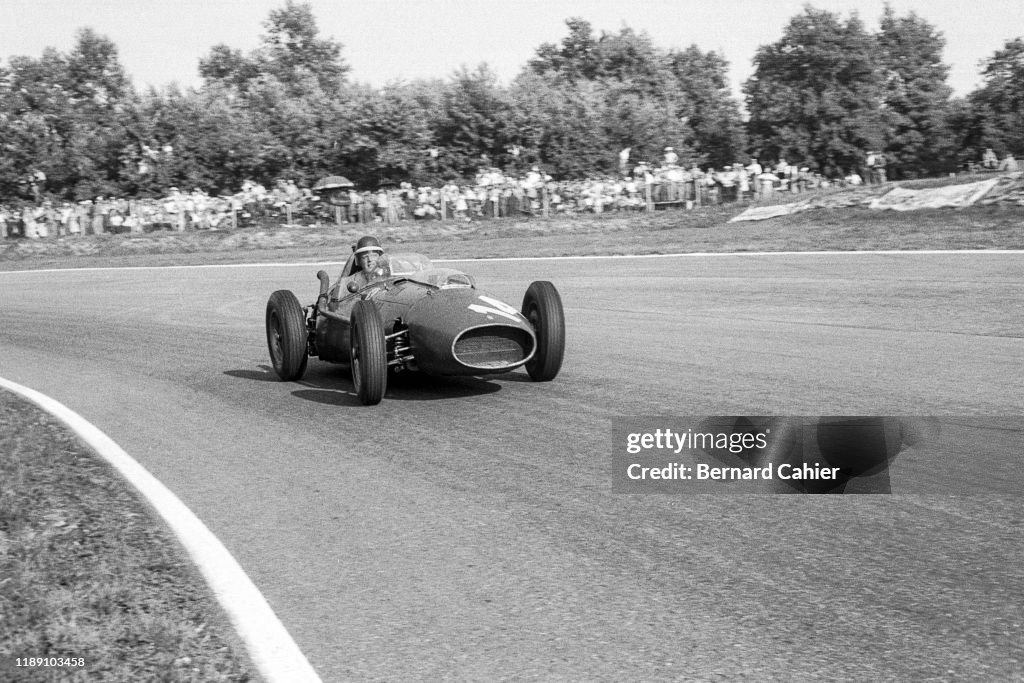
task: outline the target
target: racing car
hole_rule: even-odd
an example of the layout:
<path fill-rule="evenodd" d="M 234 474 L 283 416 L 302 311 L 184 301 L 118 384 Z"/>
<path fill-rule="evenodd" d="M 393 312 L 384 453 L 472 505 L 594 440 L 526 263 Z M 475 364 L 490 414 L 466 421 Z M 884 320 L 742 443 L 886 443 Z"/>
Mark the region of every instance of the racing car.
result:
<path fill-rule="evenodd" d="M 361 269 L 354 253 L 349 257 L 335 283 L 323 269 L 316 274 L 320 284 L 316 303 L 303 307 L 291 290 L 276 290 L 268 300 L 265 319 L 267 340 L 273 369 L 282 381 L 300 381 L 310 357 L 350 366 L 356 395 L 364 405 L 378 405 L 385 392 L 389 373 L 418 372 L 433 376 L 470 376 L 505 373 L 524 366 L 532 381 L 546 382 L 555 379 L 562 365 L 565 345 L 565 319 L 560 294 L 550 281 L 531 282 L 519 310 L 477 289 L 474 277 L 455 269 L 435 267 L 427 257 L 414 253 L 383 254 L 378 278 L 360 285 L 353 276 Z"/>

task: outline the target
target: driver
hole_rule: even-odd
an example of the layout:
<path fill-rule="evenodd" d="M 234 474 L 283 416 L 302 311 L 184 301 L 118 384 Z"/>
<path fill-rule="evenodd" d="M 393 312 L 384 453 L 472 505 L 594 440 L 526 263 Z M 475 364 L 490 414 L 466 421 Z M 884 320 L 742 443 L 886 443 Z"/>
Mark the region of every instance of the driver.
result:
<path fill-rule="evenodd" d="M 350 282 L 354 283 L 359 288 L 386 276 L 385 263 L 383 258 L 384 252 L 377 238 L 369 235 L 363 237 L 352 247 L 356 260 L 355 272 L 342 283 L 343 288 L 347 288 Z"/>

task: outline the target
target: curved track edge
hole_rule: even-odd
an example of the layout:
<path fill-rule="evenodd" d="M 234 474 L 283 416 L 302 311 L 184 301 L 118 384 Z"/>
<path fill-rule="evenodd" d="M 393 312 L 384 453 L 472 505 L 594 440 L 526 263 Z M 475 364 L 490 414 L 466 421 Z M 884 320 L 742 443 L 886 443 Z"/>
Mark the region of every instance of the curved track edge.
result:
<path fill-rule="evenodd" d="M 116 470 L 156 511 L 181 543 L 204 578 L 242 640 L 255 667 L 268 683 L 322 683 L 319 677 L 258 589 L 226 548 L 195 514 L 173 493 L 103 432 L 69 408 L 42 393 L 0 377 L 0 387 L 24 398 L 59 420 L 83 442 Z"/>

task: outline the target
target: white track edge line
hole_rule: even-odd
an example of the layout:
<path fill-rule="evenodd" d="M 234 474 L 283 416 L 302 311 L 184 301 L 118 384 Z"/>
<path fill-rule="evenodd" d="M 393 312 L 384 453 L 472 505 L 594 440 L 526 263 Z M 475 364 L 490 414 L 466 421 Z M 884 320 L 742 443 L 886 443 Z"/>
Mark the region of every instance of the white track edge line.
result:
<path fill-rule="evenodd" d="M 626 254 L 575 256 L 504 257 L 449 259 L 430 259 L 434 263 L 500 262 L 637 259 L 681 258 L 702 257 L 757 257 L 790 256 L 905 255 L 1023 255 L 1024 249 L 977 249 L 973 250 L 858 250 L 802 251 L 685 252 L 679 253 L 630 255 Z M 149 266 L 121 266 L 37 269 L 0 271 L 0 275 L 32 273 L 52 273 L 94 271 L 109 271 L 235 268 L 260 268 L 314 266 L 342 266 L 344 261 L 324 260 L 280 263 L 270 262 Z"/>
<path fill-rule="evenodd" d="M 255 666 L 268 683 L 322 683 L 319 677 L 258 589 L 226 548 L 195 514 L 174 494 L 103 432 L 84 418 L 49 396 L 0 377 L 0 386 L 30 401 L 62 422 L 112 466 L 149 502 L 184 546 L 242 639 Z"/>

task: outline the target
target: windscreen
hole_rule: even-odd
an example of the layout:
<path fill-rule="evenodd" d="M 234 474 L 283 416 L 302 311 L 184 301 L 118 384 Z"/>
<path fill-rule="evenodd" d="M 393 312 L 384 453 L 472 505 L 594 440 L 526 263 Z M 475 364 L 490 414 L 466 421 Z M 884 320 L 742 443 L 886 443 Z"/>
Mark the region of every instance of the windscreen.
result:
<path fill-rule="evenodd" d="M 471 276 L 453 269 L 435 267 L 427 257 L 416 253 L 386 254 L 385 259 L 388 277 L 406 278 L 440 288 L 475 287 L 475 282 Z"/>
<path fill-rule="evenodd" d="M 408 276 L 432 269 L 431 261 L 425 256 L 415 253 L 400 253 L 398 254 L 387 254 L 385 258 L 386 260 L 387 270 L 391 276 Z"/>

